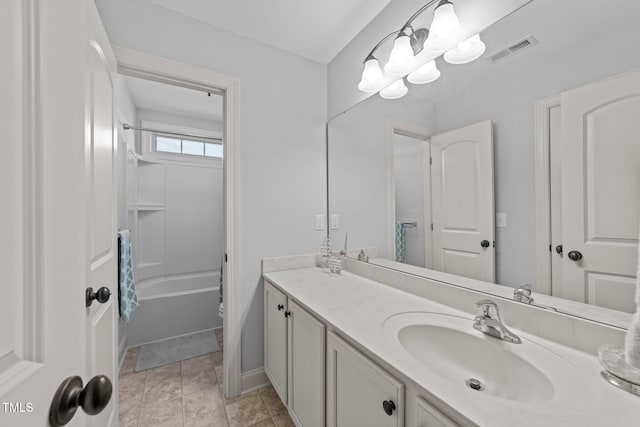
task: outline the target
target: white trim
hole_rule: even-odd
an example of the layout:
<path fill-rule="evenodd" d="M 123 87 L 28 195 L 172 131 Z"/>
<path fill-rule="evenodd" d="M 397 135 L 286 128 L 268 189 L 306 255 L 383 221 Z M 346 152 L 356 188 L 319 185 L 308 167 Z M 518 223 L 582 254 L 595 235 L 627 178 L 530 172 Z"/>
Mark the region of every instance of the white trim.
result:
<path fill-rule="evenodd" d="M 184 64 L 123 48 L 114 46 L 113 50 L 117 59 L 119 73 L 153 80 L 169 84 L 222 94 L 224 101 L 224 148 L 225 156 L 224 160 L 225 252 L 228 257 L 225 270 L 224 351 L 224 392 L 227 397 L 238 396 L 241 391 L 241 324 L 238 235 L 238 128 L 237 124 L 238 112 L 238 78 L 202 68 Z"/>
<path fill-rule="evenodd" d="M 270 382 L 263 368 L 258 368 L 253 370 L 242 373 L 241 381 L 242 385 L 242 395 L 250 392 L 270 385 Z"/>
<path fill-rule="evenodd" d="M 549 115 L 552 108 L 560 106 L 561 98 L 559 94 L 536 101 L 534 105 L 535 133 L 535 184 L 536 206 L 536 279 L 533 292 L 551 295 L 551 258 L 549 249 L 551 234 L 550 202 L 550 167 L 549 163 L 550 147 L 550 124 Z"/>
<path fill-rule="evenodd" d="M 388 216 L 390 226 L 387 227 L 388 231 L 388 253 L 391 260 L 396 261 L 395 252 L 395 224 L 396 220 L 395 213 L 395 178 L 393 136 L 396 134 L 423 140 L 429 148 L 427 151 L 428 155 L 424 159 L 426 168 L 425 179 L 430 172 L 430 137 L 434 135 L 435 131 L 430 128 L 394 119 L 387 120 L 387 143 L 388 153 L 387 172 Z M 430 227 L 431 221 L 431 191 L 429 185 L 429 192 L 427 195 L 425 184 L 424 213 L 425 240 L 432 241 L 431 236 L 432 231 Z M 431 246 L 425 243 L 425 267 L 429 268 L 431 260 Z"/>

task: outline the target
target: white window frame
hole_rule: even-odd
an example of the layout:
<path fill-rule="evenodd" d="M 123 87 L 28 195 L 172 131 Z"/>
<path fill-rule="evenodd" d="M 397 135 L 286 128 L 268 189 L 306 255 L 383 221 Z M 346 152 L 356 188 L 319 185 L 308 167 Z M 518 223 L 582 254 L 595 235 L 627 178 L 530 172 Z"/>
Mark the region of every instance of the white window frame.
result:
<path fill-rule="evenodd" d="M 181 137 L 176 135 L 164 134 L 162 132 L 201 135 L 205 137 L 216 138 L 223 138 L 222 132 L 218 132 L 209 130 L 175 125 L 147 120 L 140 120 L 140 126 L 144 128 L 156 129 L 161 132 L 136 131 L 141 133 L 141 138 L 142 156 L 157 160 L 174 161 L 193 163 L 204 163 L 208 164 L 215 163 L 222 164 L 223 158 L 202 156 L 187 154 L 156 151 L 156 136 L 165 136 L 171 138 L 206 142 L 204 139 L 186 137 Z"/>

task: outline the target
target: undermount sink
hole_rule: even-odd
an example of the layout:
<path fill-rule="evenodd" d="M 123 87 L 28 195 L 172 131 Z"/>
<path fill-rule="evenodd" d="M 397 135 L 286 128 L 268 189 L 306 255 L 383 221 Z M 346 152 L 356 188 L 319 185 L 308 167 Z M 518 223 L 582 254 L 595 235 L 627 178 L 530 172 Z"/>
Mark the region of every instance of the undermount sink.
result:
<path fill-rule="evenodd" d="M 383 334 L 398 344 L 424 368 L 469 392 L 511 401 L 535 403 L 551 400 L 557 395 L 557 386 L 572 380 L 572 375 L 583 375 L 563 359 L 552 352 L 528 339 L 523 339 L 523 344 L 514 344 L 482 334 L 472 328 L 473 319 L 438 313 L 419 312 L 415 313 L 404 313 L 390 317 L 383 323 Z"/>

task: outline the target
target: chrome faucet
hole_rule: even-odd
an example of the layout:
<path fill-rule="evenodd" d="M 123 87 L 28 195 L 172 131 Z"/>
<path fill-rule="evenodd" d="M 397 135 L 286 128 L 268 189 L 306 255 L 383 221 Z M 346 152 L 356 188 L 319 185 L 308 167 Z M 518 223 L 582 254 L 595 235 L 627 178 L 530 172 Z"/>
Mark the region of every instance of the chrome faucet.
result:
<path fill-rule="evenodd" d="M 516 301 L 521 302 L 527 304 L 532 304 L 534 301 L 533 297 L 531 296 L 532 292 L 530 283 L 525 285 L 514 290 L 514 294 L 513 299 Z"/>
<path fill-rule="evenodd" d="M 477 330 L 483 333 L 511 343 L 518 344 L 522 343 L 522 339 L 505 327 L 501 320 L 497 304 L 491 300 L 487 299 L 484 299 L 476 302 L 476 305 L 479 309 L 479 314 L 475 317 L 473 327 Z"/>

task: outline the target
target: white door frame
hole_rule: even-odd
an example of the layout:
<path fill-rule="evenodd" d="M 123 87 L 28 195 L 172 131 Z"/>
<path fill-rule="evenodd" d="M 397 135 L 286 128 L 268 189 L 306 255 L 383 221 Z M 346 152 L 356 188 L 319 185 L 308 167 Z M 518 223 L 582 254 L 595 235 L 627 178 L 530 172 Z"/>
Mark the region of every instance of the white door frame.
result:
<path fill-rule="evenodd" d="M 224 280 L 225 285 L 224 294 L 225 299 L 224 322 L 224 393 L 228 398 L 241 394 L 241 318 L 239 281 L 238 218 L 238 130 L 237 126 L 238 104 L 238 79 L 232 76 L 115 46 L 113 48 L 117 60 L 119 73 L 189 88 L 214 92 L 223 95 L 224 111 L 224 181 L 225 253 L 227 257 Z"/>
<path fill-rule="evenodd" d="M 561 95 L 556 95 L 538 100 L 534 103 L 535 135 L 535 168 L 536 222 L 536 279 L 534 292 L 551 295 L 551 254 L 550 250 L 551 240 L 551 203 L 550 180 L 550 110 L 561 105 Z"/>
<path fill-rule="evenodd" d="M 387 134 L 388 162 L 387 162 L 388 210 L 389 226 L 387 227 L 388 231 L 388 251 L 390 258 L 392 255 L 395 262 L 395 225 L 396 221 L 395 208 L 395 178 L 394 155 L 394 146 L 393 144 L 394 134 L 397 134 L 423 140 L 425 144 L 429 144 L 431 136 L 435 134 L 434 130 L 430 128 L 398 120 L 391 119 L 387 121 Z M 429 185 L 428 191 L 424 198 L 424 213 L 425 239 L 429 241 L 429 245 L 425 242 L 425 268 L 430 268 L 431 256 L 432 249 L 431 242 L 431 237 L 432 229 L 426 225 L 431 223 L 431 189 Z M 429 156 L 425 156 L 424 161 L 424 170 L 430 170 Z M 426 193 L 427 189 L 426 184 L 424 187 Z"/>

